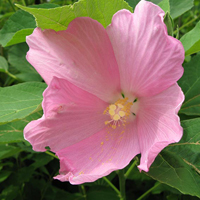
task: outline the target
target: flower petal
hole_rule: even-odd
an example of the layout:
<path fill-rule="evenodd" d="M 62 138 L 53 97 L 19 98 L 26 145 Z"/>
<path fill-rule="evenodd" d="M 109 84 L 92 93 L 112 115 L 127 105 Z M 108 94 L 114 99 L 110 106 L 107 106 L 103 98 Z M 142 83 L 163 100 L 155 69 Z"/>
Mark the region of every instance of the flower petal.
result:
<path fill-rule="evenodd" d="M 181 139 L 183 132 L 182 128 L 180 124 L 180 120 L 177 114 L 178 110 L 184 100 L 184 96 L 182 91 L 180 87 L 176 84 L 175 84 L 169 88 L 161 93 L 157 95 L 152 97 L 142 98 L 139 101 L 140 110 L 138 111 L 137 120 L 138 136 L 140 145 L 141 153 L 141 158 L 140 165 L 138 166 L 140 170 L 148 171 L 150 166 L 159 152 L 169 144 L 172 143 L 177 142 Z"/>
<path fill-rule="evenodd" d="M 163 21 L 164 12 L 162 9 L 148 1 L 140 1 L 136 7 L 133 14 L 126 10 L 122 10 L 116 13 L 113 17 L 111 25 L 107 27 L 107 32 L 110 38 L 115 54 L 118 63 L 120 74 L 121 86 L 124 92 L 133 93 L 138 97 L 141 96 L 149 96 L 157 94 L 174 84 L 183 74 L 183 69 L 181 65 L 184 59 L 184 50 L 181 42 L 174 38 L 167 35 L 166 27 Z"/>
<path fill-rule="evenodd" d="M 53 76 L 66 79 L 77 86 L 95 95 L 104 100 L 110 101 L 110 99 L 119 89 L 119 73 L 115 57 L 111 43 L 105 29 L 99 22 L 87 17 L 81 17 L 73 20 L 69 25 L 67 30 L 56 32 L 52 30 L 42 30 L 38 28 L 34 30 L 33 34 L 27 37 L 27 42 L 30 48 L 30 49 L 27 55 L 27 59 L 45 80 L 47 84 L 49 84 Z"/>
<path fill-rule="evenodd" d="M 95 96 L 77 87 L 65 80 L 54 77 L 52 81 L 48 87 L 43 94 L 44 98 L 43 103 L 44 114 L 42 118 L 38 120 L 30 122 L 25 128 L 24 132 L 25 136 L 25 139 L 29 141 L 32 145 L 34 150 L 39 151 L 46 151 L 45 147 L 48 146 L 55 152 L 68 146 L 78 142 L 96 133 L 101 130 L 105 127 L 105 121 L 107 120 L 107 116 L 103 115 L 103 113 L 108 104 L 104 102 Z"/>
<path fill-rule="evenodd" d="M 91 182 L 97 179 L 107 175 L 111 172 L 118 169 L 124 168 L 139 152 L 138 140 L 136 130 L 135 121 L 127 126 L 124 133 L 122 129 L 117 128 L 117 130 L 109 131 L 105 129 L 78 143 L 68 147 L 62 150 L 57 152 L 57 155 L 60 159 L 60 163 L 61 167 L 60 170 L 60 174 L 54 178 L 64 181 L 68 181 L 72 184 L 80 184 L 86 182 Z"/>

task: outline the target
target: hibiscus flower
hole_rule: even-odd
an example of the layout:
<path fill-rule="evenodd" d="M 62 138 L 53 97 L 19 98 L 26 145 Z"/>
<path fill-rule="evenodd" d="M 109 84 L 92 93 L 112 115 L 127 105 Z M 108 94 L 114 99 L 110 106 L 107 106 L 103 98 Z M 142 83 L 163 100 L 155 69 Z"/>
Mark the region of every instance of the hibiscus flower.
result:
<path fill-rule="evenodd" d="M 61 31 L 35 29 L 32 35 L 27 37 L 27 42 L 30 48 L 27 54 L 27 59 L 44 79 L 48 86 L 44 92 L 42 105 L 44 113 L 42 118 L 31 122 L 26 126 L 24 131 L 25 139 L 31 143 L 35 151 L 46 151 L 46 147 L 50 147 L 51 151 L 56 153 L 60 160 L 60 174 L 54 178 L 64 181 L 68 181 L 72 184 L 80 184 L 86 182 L 90 182 L 107 175 L 112 171 L 124 168 L 137 154 L 141 154 L 139 169 L 147 172 L 158 153 L 170 143 L 178 142 L 182 136 L 183 131 L 177 114 L 184 99 L 184 95 L 176 82 L 183 74 L 182 63 L 184 59 L 184 50 L 180 41 L 168 35 L 166 27 L 163 21 L 164 11 L 153 3 L 145 1 L 140 1 L 133 14 L 127 10 L 121 10 L 114 14 L 111 24 L 105 29 L 100 23 L 88 17 L 75 18 L 69 25 L 67 30 Z"/>

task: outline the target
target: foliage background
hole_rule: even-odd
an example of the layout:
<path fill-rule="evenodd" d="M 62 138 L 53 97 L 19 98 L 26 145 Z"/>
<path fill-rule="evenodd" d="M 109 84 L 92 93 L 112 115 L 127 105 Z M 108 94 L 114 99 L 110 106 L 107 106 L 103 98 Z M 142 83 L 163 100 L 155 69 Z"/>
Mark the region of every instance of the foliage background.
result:
<path fill-rule="evenodd" d="M 5 200 L 51 200 L 55 199 L 80 200 L 112 200 L 119 199 L 115 191 L 110 186 L 106 180 L 110 180 L 117 189 L 119 184 L 117 172 L 113 172 L 105 179 L 100 179 L 93 183 L 86 183 L 80 186 L 75 186 L 71 185 L 67 182 L 60 182 L 52 178 L 58 173 L 59 167 L 59 160 L 48 150 L 44 153 L 34 152 L 29 143 L 24 140 L 23 135 L 23 128 L 30 121 L 41 117 L 42 113 L 40 104 L 42 100 L 42 93 L 46 86 L 42 79 L 33 68 L 26 60 L 25 57 L 28 47 L 25 42 L 25 36 L 31 34 L 36 25 L 45 28 L 51 28 L 57 30 L 64 29 L 73 17 L 86 15 L 85 3 L 88 2 L 87 13 L 90 17 L 99 20 L 105 27 L 109 24 L 113 13 L 122 8 L 126 8 L 133 11 L 135 6 L 140 0 L 127 0 L 130 6 L 121 0 L 113 0 L 108 1 L 102 0 L 84 1 L 77 3 L 74 11 L 71 6 L 61 7 L 59 6 L 70 5 L 77 1 L 69 0 L 51 0 L 47 2 L 44 0 L 0 0 L 0 7 L 0 106 L 0 199 Z M 140 173 L 136 166 L 139 160 L 139 156 L 134 159 L 126 169 L 126 185 L 127 199 L 154 199 L 181 200 L 189 199 L 194 200 L 200 198 L 200 109 L 200 24 L 199 20 L 200 16 L 200 0 L 152 0 L 152 2 L 157 4 L 170 14 L 173 20 L 173 34 L 180 39 L 185 49 L 186 55 L 184 63 L 185 72 L 179 83 L 185 94 L 185 101 L 179 113 L 184 129 L 184 136 L 178 144 L 172 144 L 160 153 L 148 173 Z M 48 8 L 57 8 L 63 15 L 62 23 L 63 27 L 57 25 L 57 21 L 47 27 L 43 17 L 47 16 L 49 20 L 53 11 Z M 101 21 L 101 16 L 105 11 L 107 18 Z M 14 3 L 24 6 L 21 10 L 14 5 Z M 111 5 L 115 1 L 115 6 Z M 56 17 L 53 13 L 52 17 Z"/>

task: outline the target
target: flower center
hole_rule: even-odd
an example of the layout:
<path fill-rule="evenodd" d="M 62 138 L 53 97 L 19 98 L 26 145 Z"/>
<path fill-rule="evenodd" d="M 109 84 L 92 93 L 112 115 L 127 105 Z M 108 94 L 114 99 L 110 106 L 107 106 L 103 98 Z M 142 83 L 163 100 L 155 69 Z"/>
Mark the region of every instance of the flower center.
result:
<path fill-rule="evenodd" d="M 108 106 L 105 110 L 103 114 L 107 114 L 110 115 L 111 120 L 107 121 L 105 121 L 105 125 L 109 125 L 111 128 L 116 129 L 116 127 L 118 127 L 122 125 L 125 126 L 127 122 L 127 119 L 131 113 L 130 109 L 133 104 L 132 102 L 128 102 L 128 98 L 123 98 L 125 99 L 120 99 L 115 102 L 115 103 Z"/>

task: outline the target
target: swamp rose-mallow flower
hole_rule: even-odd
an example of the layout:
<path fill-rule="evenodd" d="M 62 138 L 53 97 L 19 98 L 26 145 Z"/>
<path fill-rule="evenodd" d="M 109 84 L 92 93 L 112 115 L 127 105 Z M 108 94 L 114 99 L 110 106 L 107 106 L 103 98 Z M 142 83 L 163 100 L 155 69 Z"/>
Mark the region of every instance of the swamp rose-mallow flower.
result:
<path fill-rule="evenodd" d="M 164 11 L 150 2 L 142 1 L 136 6 L 134 13 L 124 10 L 120 10 L 113 16 L 111 24 L 105 29 L 99 22 L 87 17 L 82 17 L 74 19 L 65 31 L 42 30 L 37 27 L 32 34 L 26 38 L 30 49 L 27 55 L 27 59 L 39 73 L 48 85 L 43 94 L 44 98 L 42 104 L 44 112 L 42 118 L 31 122 L 24 129 L 25 139 L 32 144 L 34 151 L 46 151 L 45 147 L 50 147 L 51 151 L 56 153 L 60 160 L 60 174 L 54 178 L 64 181 L 68 181 L 72 184 L 79 184 L 93 181 L 106 175 L 115 170 L 124 168 L 136 155 L 141 153 L 140 165 L 137 167 L 141 170 L 148 171 L 150 166 L 159 152 L 169 144 L 180 140 L 183 131 L 177 114 L 184 99 L 184 95 L 176 82 L 183 75 L 182 63 L 184 59 L 184 50 L 180 42 L 176 39 L 167 35 L 167 30 L 163 21 Z"/>

